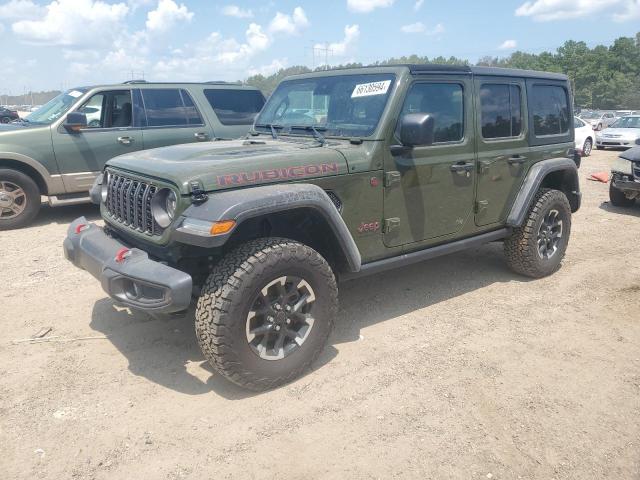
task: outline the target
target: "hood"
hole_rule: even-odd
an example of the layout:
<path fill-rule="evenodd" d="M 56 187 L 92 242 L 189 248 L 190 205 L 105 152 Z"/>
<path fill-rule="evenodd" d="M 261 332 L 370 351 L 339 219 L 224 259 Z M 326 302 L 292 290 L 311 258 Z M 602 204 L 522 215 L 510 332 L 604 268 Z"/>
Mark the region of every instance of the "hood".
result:
<path fill-rule="evenodd" d="M 107 165 L 142 175 L 172 182 L 179 188 L 182 195 L 190 194 L 190 182 L 199 181 L 206 191 L 211 191 L 269 183 L 291 181 L 343 174 L 348 172 L 347 163 L 344 156 L 336 149 L 342 144 L 328 142 L 322 147 L 314 140 L 289 138 L 288 140 L 258 137 L 246 140 L 220 141 L 201 143 L 192 143 L 141 151 L 116 157 L 107 162 Z"/>
<path fill-rule="evenodd" d="M 640 138 L 640 128 L 611 128 L 611 127 L 599 132 L 599 136 L 603 138 Z"/>

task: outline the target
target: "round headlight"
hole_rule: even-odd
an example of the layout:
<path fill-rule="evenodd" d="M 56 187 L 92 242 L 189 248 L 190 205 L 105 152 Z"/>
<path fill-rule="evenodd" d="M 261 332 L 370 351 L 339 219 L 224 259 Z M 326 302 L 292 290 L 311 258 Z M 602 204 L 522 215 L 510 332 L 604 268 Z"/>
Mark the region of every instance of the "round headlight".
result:
<path fill-rule="evenodd" d="M 170 188 L 162 188 L 156 192 L 151 201 L 151 208 L 154 219 L 161 228 L 167 228 L 171 223 L 175 214 L 177 203 L 177 196 Z"/>
<path fill-rule="evenodd" d="M 165 203 L 166 203 L 166 210 L 167 214 L 171 220 L 173 220 L 175 213 L 177 205 L 177 197 L 174 191 L 169 191 L 171 192 L 167 195 Z"/>

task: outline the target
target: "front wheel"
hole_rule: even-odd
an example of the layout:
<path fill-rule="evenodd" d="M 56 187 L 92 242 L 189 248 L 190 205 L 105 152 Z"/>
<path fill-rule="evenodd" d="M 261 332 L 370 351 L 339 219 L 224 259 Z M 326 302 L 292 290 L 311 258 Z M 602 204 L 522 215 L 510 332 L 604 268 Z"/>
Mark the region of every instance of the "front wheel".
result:
<path fill-rule="evenodd" d="M 334 274 L 325 259 L 313 249 L 303 244 L 283 238 L 268 238 L 250 241 L 228 254 L 214 268 L 207 280 L 197 303 L 195 329 L 200 347 L 206 358 L 217 371 L 231 381 L 245 388 L 258 391 L 273 388 L 289 382 L 303 373 L 319 355 L 327 342 L 337 311 L 337 288 Z"/>
<path fill-rule="evenodd" d="M 615 187 L 611 181 L 609 189 L 609 195 L 611 204 L 618 207 L 630 207 L 634 205 L 636 199 L 630 199 L 626 196 L 624 192 Z"/>
<path fill-rule="evenodd" d="M 515 229 L 511 235 L 504 241 L 504 249 L 508 264 L 512 270 L 523 275 L 535 278 L 540 278 L 554 273 L 560 266 L 568 245 L 571 228 L 571 210 L 568 200 L 563 192 L 550 189 L 540 189 L 533 201 L 523 225 Z"/>
<path fill-rule="evenodd" d="M 21 228 L 31 223 L 37 215 L 40 209 L 41 201 L 39 188 L 32 178 L 19 171 L 8 169 L 0 169 L 0 230 L 5 230 Z"/>

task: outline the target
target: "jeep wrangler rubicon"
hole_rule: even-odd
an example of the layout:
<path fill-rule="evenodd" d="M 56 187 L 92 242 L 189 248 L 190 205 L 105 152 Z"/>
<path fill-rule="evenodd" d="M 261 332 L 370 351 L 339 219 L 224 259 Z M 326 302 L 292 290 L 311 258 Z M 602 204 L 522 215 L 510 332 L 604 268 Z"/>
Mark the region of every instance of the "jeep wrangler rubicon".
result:
<path fill-rule="evenodd" d="M 170 313 L 186 311 L 196 295 L 195 329 L 201 350 L 214 368 L 229 380 L 249 389 L 264 390 L 289 382 L 308 368 L 326 344 L 337 312 L 337 281 L 371 274 L 494 241 L 503 241 L 508 265 L 517 272 L 537 279 L 558 270 L 569 240 L 572 214 L 580 205 L 570 88 L 567 78 L 560 74 L 461 66 L 409 65 L 336 70 L 295 76 L 283 80 L 265 104 L 246 139 L 203 144 L 179 145 L 111 158 L 90 192 L 102 211 L 104 229 L 80 217 L 71 224 L 63 246 L 68 259 L 100 280 L 105 291 L 123 305 L 153 313 Z"/>

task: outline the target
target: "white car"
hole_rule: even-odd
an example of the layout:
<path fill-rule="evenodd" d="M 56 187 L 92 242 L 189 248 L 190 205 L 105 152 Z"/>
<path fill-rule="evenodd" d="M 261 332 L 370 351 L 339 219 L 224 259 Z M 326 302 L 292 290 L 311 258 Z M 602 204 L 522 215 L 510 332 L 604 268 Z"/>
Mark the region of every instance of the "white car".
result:
<path fill-rule="evenodd" d="M 596 132 L 596 149 L 603 149 L 607 147 L 623 147 L 630 148 L 636 146 L 636 142 L 640 137 L 640 115 L 633 115 L 620 118 L 605 131 Z"/>
<path fill-rule="evenodd" d="M 590 155 L 594 144 L 594 134 L 592 126 L 579 118 L 575 117 L 574 120 L 575 142 L 575 147 L 582 151 L 582 156 L 587 157 Z"/>
<path fill-rule="evenodd" d="M 599 131 L 610 126 L 616 119 L 614 113 L 610 112 L 588 112 L 580 115 L 580 117 L 582 120 L 588 123 L 592 126 L 593 130 Z"/>

